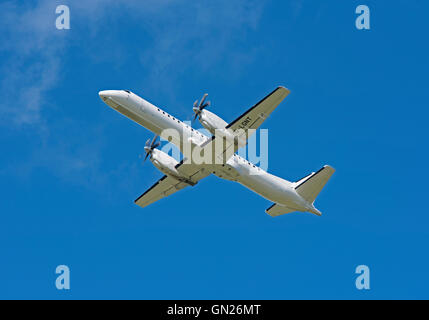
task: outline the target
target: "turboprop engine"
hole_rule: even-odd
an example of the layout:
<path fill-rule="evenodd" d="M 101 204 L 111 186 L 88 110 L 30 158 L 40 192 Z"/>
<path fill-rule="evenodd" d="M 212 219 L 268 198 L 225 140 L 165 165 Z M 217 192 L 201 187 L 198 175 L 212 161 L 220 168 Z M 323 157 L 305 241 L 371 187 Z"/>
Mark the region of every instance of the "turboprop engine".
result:
<path fill-rule="evenodd" d="M 210 105 L 210 101 L 206 102 L 205 101 L 208 95 L 206 92 L 200 102 L 196 101 L 194 103 L 193 110 L 195 114 L 194 121 L 198 118 L 203 127 L 210 131 L 211 134 L 215 135 L 215 131 L 218 129 L 222 130 L 228 125 L 225 121 L 215 114 L 205 109 Z"/>
<path fill-rule="evenodd" d="M 176 167 L 180 163 L 176 160 L 170 156 L 166 153 L 160 150 L 156 149 L 160 144 L 157 140 L 159 136 L 155 136 L 152 140 L 147 140 L 145 147 L 146 156 L 144 162 L 149 156 L 151 161 L 155 167 L 161 171 L 161 172 L 178 180 L 189 184 L 193 186 L 195 183 L 189 178 L 179 172 Z"/>
<path fill-rule="evenodd" d="M 194 122 L 198 116 L 198 118 L 203 127 L 210 131 L 210 133 L 216 136 L 220 136 L 225 138 L 232 143 L 233 143 L 239 148 L 243 147 L 247 145 L 247 132 L 243 130 L 242 132 L 238 131 L 233 132 L 232 130 L 226 128 L 228 123 L 221 118 L 215 114 L 205 109 L 210 105 L 210 101 L 206 102 L 205 101 L 208 95 L 206 92 L 200 102 L 196 101 L 194 103 L 193 110 L 195 114 L 194 119 Z"/>

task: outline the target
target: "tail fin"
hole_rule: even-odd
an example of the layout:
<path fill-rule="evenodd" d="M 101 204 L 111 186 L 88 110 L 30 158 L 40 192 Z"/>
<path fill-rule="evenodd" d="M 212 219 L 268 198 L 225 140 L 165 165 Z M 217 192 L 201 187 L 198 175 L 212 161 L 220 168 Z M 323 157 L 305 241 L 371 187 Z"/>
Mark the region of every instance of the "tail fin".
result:
<path fill-rule="evenodd" d="M 306 177 L 295 183 L 295 188 L 298 194 L 310 203 L 312 204 L 315 200 L 318 195 L 332 175 L 335 171 L 335 169 L 327 165 L 326 165 L 317 172 L 311 174 Z"/>

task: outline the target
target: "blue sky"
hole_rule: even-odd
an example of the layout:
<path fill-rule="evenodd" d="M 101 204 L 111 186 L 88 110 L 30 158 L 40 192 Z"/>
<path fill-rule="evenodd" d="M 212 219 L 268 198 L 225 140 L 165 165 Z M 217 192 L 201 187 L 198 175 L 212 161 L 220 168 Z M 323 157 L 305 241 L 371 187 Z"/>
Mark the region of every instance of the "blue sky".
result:
<path fill-rule="evenodd" d="M 348 298 L 357 299 L 427 298 L 429 260 L 427 254 L 429 213 L 425 199 L 427 187 L 427 138 L 429 53 L 427 38 L 429 4 L 425 1 L 245 1 L 105 1 L 3 1 L 0 5 L 1 44 L 0 55 L 0 143 L 3 151 L 0 160 L 0 298 L 83 299 L 95 298 L 168 299 L 229 299 Z M 315 203 L 325 215 L 293 214 L 273 219 L 263 212 L 272 204 L 241 186 L 212 177 L 143 210 L 132 201 L 163 175 L 149 163 L 141 164 L 144 142 L 153 134 L 110 109 L 98 98 L 98 91 L 106 89 L 129 89 L 185 121 L 192 116 L 192 102 L 208 91 L 212 104 L 211 110 L 230 122 L 280 84 L 288 87 L 292 92 L 263 126 L 269 129 L 269 172 L 293 181 L 329 163 L 338 170 Z M 60 4 L 70 5 L 72 29 L 60 31 L 55 28 L 55 7 Z M 362 3 L 371 8 L 371 31 L 360 31 L 355 28 L 355 8 Z M 71 268 L 71 291 L 55 290 L 55 268 L 62 263 Z M 371 268 L 371 291 L 355 290 L 355 267 L 364 264 Z"/>

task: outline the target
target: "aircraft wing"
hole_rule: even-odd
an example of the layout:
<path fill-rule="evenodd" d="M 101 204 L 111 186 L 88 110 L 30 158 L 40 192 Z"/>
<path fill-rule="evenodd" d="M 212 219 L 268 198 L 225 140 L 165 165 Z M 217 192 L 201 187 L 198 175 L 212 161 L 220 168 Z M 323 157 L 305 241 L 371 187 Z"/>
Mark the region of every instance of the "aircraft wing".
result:
<path fill-rule="evenodd" d="M 241 129 L 246 132 L 250 129 L 258 129 L 261 125 L 270 115 L 290 92 L 289 90 L 284 87 L 279 87 L 255 105 L 245 112 L 245 113 L 229 124 L 228 124 L 226 128 L 235 132 L 239 129 Z"/>
<path fill-rule="evenodd" d="M 164 176 L 158 181 L 150 188 L 138 198 L 135 201 L 136 204 L 143 208 L 161 199 L 171 195 L 180 190 L 190 185 L 189 183 L 183 182 L 176 179 L 170 176 Z M 185 164 L 181 163 L 175 167 L 181 172 L 186 175 L 196 184 L 200 180 L 210 175 L 210 171 L 207 171 L 204 167 L 191 164 Z"/>
<path fill-rule="evenodd" d="M 242 144 L 238 143 L 234 143 L 230 140 L 223 143 L 222 148 L 218 148 L 215 141 L 223 138 L 217 136 L 213 136 L 212 139 L 208 141 L 201 146 L 202 149 L 211 149 L 211 153 L 214 161 L 220 161 L 212 163 L 223 163 L 229 159 L 239 148 L 245 145 L 248 139 L 261 125 L 277 107 L 290 92 L 289 90 L 284 87 L 279 87 L 235 120 L 226 126 L 226 130 L 234 137 L 235 141 L 240 141 L 245 142 Z"/>

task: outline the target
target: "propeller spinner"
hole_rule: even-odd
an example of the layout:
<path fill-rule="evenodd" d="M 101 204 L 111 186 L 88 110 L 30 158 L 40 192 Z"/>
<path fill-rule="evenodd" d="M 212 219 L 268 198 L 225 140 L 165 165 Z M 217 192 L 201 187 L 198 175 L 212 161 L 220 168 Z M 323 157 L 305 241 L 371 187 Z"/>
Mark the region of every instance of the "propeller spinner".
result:
<path fill-rule="evenodd" d="M 160 146 L 160 142 L 158 140 L 157 142 L 158 135 L 154 135 L 156 136 L 152 139 L 152 142 L 151 139 L 148 139 L 145 145 L 144 149 L 146 153 L 146 155 L 144 161 L 152 154 L 153 150 L 159 146 Z"/>
<path fill-rule="evenodd" d="M 206 102 L 205 101 L 208 95 L 206 92 L 199 103 L 198 104 L 198 100 L 195 101 L 193 106 L 193 110 L 195 114 L 193 121 L 195 121 L 201 114 L 202 110 L 209 106 L 210 106 L 210 101 Z"/>

